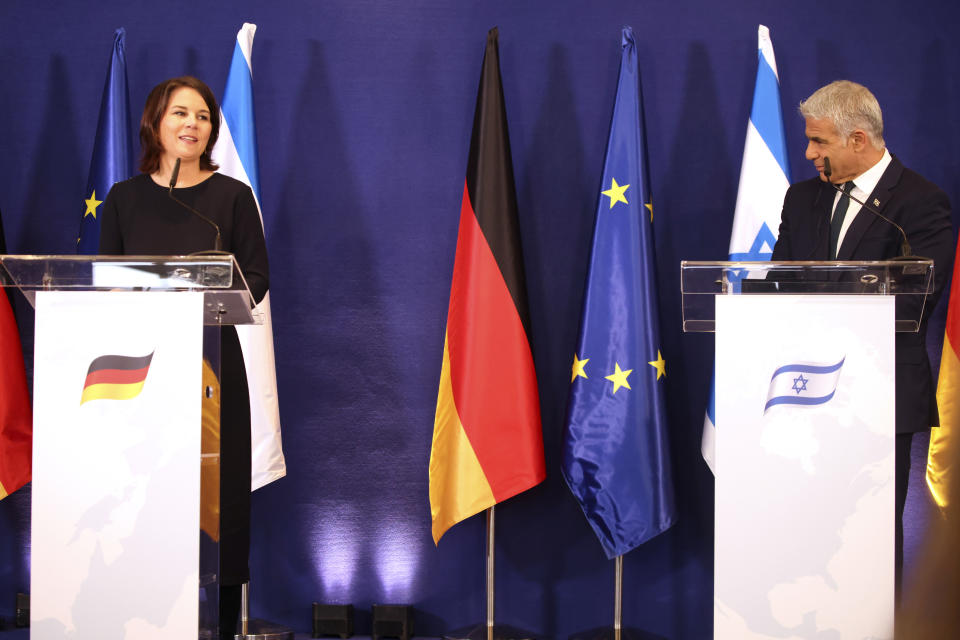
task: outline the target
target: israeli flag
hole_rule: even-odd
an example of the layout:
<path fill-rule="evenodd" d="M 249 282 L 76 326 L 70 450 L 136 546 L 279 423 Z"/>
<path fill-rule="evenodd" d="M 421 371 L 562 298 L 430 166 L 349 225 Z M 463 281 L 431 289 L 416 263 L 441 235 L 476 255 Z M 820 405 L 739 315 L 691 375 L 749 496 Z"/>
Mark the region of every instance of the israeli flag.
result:
<path fill-rule="evenodd" d="M 249 389 L 251 417 L 251 491 L 255 490 L 286 475 L 285 460 L 282 449 L 270 300 L 268 291 L 258 307 L 264 319 L 263 325 L 240 325 L 236 327 L 244 358 Z M 251 187 L 259 210 L 261 201 L 255 121 L 253 106 L 251 57 L 256 25 L 245 22 L 238 34 L 221 105 L 221 127 L 217 143 L 211 156 L 220 167 L 219 172 L 243 182 Z"/>
<path fill-rule="evenodd" d="M 759 61 L 752 108 L 748 124 L 729 251 L 729 261 L 762 261 L 771 259 L 785 193 L 789 186 L 787 157 L 777 70 L 769 29 L 763 25 L 758 26 L 758 53 Z M 712 384 L 702 437 L 702 455 L 710 468 L 715 474 L 715 383 Z M 734 289 L 738 288 L 740 274 L 729 274 Z"/>
<path fill-rule="evenodd" d="M 782 366 L 776 369 L 771 378 L 764 410 L 765 414 L 773 407 L 779 405 L 789 405 L 812 406 L 824 404 L 833 398 L 836 392 L 841 370 L 846 358 L 842 358 L 839 362 L 833 364 L 811 363 L 795 363 Z"/>

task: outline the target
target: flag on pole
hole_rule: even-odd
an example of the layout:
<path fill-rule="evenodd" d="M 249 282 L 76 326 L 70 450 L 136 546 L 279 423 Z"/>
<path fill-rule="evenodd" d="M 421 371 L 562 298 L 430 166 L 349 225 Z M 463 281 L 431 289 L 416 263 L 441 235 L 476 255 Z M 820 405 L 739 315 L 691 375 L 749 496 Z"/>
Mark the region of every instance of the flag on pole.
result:
<path fill-rule="evenodd" d="M 104 87 L 88 178 L 87 188 L 84 195 L 84 211 L 81 220 L 77 243 L 77 254 L 98 254 L 100 231 L 99 208 L 113 184 L 130 178 L 133 174 L 132 162 L 133 158 L 129 101 L 127 85 L 125 53 L 125 30 L 121 28 L 116 30 Z"/>
<path fill-rule="evenodd" d="M 563 444 L 562 472 L 609 559 L 622 555 L 672 526 L 676 519 L 664 395 L 666 368 L 660 341 L 653 230 L 653 210 L 646 157 L 637 51 L 631 27 L 624 27 L 618 85 L 602 176 L 577 349 L 573 361 L 567 421 Z"/>
<path fill-rule="evenodd" d="M 758 26 L 758 55 L 759 61 L 751 113 L 748 123 L 729 252 L 729 261 L 763 261 L 772 258 L 785 193 L 789 186 L 789 172 L 780 98 L 778 74 L 769 29 L 763 25 Z M 712 380 L 702 437 L 702 454 L 710 469 L 716 474 L 715 461 L 715 385 Z M 731 285 L 736 289 L 740 284 L 733 273 Z"/>
<path fill-rule="evenodd" d="M 493 27 L 488 34 L 477 100 L 460 216 L 429 470 L 429 489 L 434 543 L 454 524 L 540 483 L 546 476 L 537 384 L 530 342 L 530 320 L 521 247 L 514 180 L 498 56 L 498 29 Z"/>
<path fill-rule="evenodd" d="M 32 463 L 32 415 L 24 364 L 17 325 L 5 288 L 0 295 L 0 355 L 0 409 L 0 500 L 31 481 Z M 7 253 L 1 221 L 0 222 L 0 254 Z"/>
<path fill-rule="evenodd" d="M 937 403 L 939 411 L 939 428 L 931 429 L 926 475 L 926 481 L 934 499 L 941 508 L 947 508 L 956 497 L 949 494 L 950 485 L 954 466 L 958 460 L 956 440 L 960 431 L 960 260 L 960 244 L 958 244 L 949 299 L 937 390 Z"/>
<path fill-rule="evenodd" d="M 251 491 L 256 490 L 286 475 L 286 466 L 282 448 L 270 299 L 268 291 L 258 307 L 264 318 L 263 325 L 240 325 L 236 327 L 243 354 L 249 388 L 251 419 Z M 252 72 L 252 48 L 256 25 L 244 23 L 237 36 L 221 105 L 221 127 L 217 143 L 211 157 L 220 167 L 219 172 L 243 182 L 251 187 L 262 219 L 260 183 L 253 99 Z"/>

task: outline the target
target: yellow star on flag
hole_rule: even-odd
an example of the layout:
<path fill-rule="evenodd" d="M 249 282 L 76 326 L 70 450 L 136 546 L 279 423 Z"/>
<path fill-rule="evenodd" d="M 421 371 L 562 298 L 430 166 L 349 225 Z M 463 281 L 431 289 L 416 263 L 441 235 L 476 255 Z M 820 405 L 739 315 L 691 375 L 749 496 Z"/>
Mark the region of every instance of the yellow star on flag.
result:
<path fill-rule="evenodd" d="M 96 199 L 96 193 L 94 189 L 90 198 L 85 200 L 84 201 L 86 205 L 86 210 L 84 214 L 84 218 L 88 215 L 92 215 L 96 220 L 96 210 L 99 205 L 102 204 L 102 201 Z"/>
<path fill-rule="evenodd" d="M 648 364 L 652 366 L 657 369 L 657 380 L 666 375 L 665 368 L 665 361 L 662 357 L 659 349 L 657 353 L 658 357 L 657 360 L 648 362 Z"/>
<path fill-rule="evenodd" d="M 629 188 L 630 185 L 618 185 L 615 179 L 611 178 L 612 183 L 611 188 L 602 192 L 602 194 L 610 198 L 610 210 L 618 202 L 622 202 L 628 205 L 628 202 L 624 195 L 625 191 Z"/>
<path fill-rule="evenodd" d="M 631 388 L 627 380 L 628 375 L 632 372 L 632 369 L 628 370 L 621 370 L 619 364 L 615 362 L 615 372 L 605 377 L 605 379 L 612 381 L 614 385 L 612 392 L 614 395 L 621 387 L 625 387 L 630 390 Z"/>
<path fill-rule="evenodd" d="M 589 357 L 579 361 L 577 354 L 575 354 L 572 369 L 571 384 L 577 376 L 588 378 L 584 371 L 585 364 L 589 361 Z"/>
<path fill-rule="evenodd" d="M 650 218 L 651 224 L 653 221 L 653 206 L 651 201 L 650 203 L 646 203 L 644 206 L 649 209 L 650 213 Z"/>

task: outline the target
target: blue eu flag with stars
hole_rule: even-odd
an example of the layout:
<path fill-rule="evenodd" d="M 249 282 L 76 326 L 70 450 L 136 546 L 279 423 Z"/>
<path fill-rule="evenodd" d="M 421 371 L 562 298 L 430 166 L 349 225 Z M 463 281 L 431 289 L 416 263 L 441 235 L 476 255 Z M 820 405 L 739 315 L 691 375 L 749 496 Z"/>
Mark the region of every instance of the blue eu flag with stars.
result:
<path fill-rule="evenodd" d="M 654 211 L 649 191 L 642 125 L 642 111 L 636 47 L 631 28 L 622 29 L 622 53 L 619 79 L 601 184 L 578 343 L 573 359 L 567 422 L 564 436 L 562 470 L 566 481 L 609 558 L 622 555 L 670 527 L 676 519 L 665 411 L 664 388 L 667 364 L 660 344 L 652 224 Z"/>
<path fill-rule="evenodd" d="M 121 28 L 116 30 L 102 98 L 87 186 L 84 196 L 84 211 L 81 221 L 77 244 L 77 254 L 94 254 L 98 253 L 100 230 L 100 215 L 106 195 L 114 183 L 128 179 L 132 176 L 132 149 L 129 102 L 127 84 L 125 54 L 125 30 Z"/>

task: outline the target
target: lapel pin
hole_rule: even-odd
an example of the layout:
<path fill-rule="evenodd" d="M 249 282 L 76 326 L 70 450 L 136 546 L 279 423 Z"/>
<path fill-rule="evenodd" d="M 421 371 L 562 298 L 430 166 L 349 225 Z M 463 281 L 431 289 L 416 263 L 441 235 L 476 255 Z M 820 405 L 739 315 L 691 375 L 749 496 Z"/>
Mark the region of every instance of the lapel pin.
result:
<path fill-rule="evenodd" d="M 879 207 L 880 206 L 880 202 L 879 199 L 874 198 L 873 203 L 875 207 Z"/>

